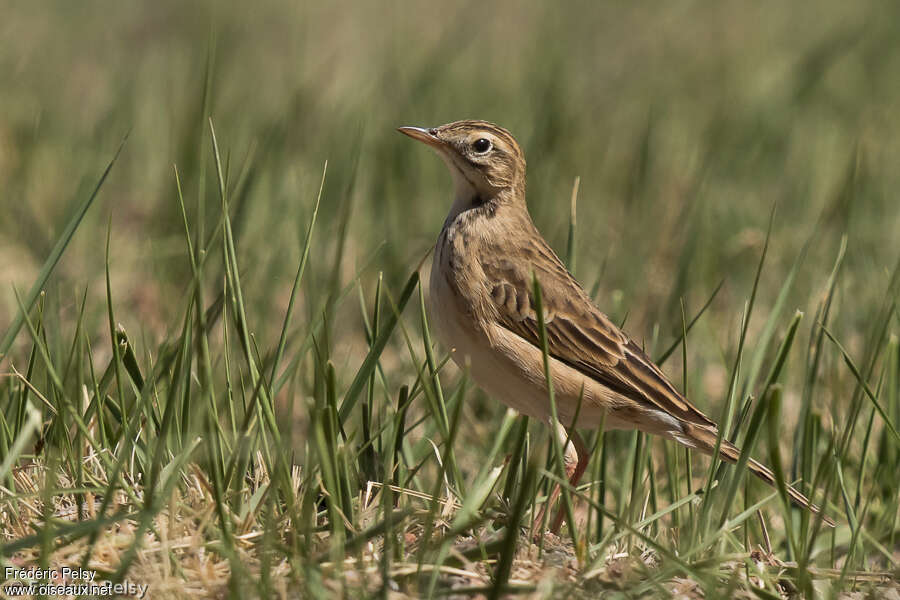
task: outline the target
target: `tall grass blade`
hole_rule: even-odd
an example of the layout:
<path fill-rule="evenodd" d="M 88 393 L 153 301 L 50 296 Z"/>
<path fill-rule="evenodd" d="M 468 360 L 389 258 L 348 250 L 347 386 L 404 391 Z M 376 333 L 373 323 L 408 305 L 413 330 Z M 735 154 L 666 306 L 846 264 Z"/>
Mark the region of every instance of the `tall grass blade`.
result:
<path fill-rule="evenodd" d="M 25 311 L 30 310 L 40 294 L 62 255 L 67 247 L 86 213 L 93 203 L 112 168 L 119 156 L 128 138 L 127 134 L 120 143 L 113 157 L 107 165 L 91 194 L 77 207 L 73 215 L 66 224 L 61 234 L 39 272 L 36 280 L 23 301 Z M 24 313 L 21 309 L 8 328 L 0 344 L 0 365 L 3 362 L 23 323 Z"/>

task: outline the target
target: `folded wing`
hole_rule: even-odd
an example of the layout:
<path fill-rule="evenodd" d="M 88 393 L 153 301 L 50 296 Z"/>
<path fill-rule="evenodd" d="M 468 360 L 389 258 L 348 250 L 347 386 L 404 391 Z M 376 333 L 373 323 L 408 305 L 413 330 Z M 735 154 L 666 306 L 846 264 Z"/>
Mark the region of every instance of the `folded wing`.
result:
<path fill-rule="evenodd" d="M 581 287 L 567 271 L 550 248 L 542 245 L 530 249 L 533 259 L 528 270 L 526 262 L 509 260 L 503 257 L 487 258 L 484 267 L 492 286 L 490 297 L 498 322 L 505 328 L 539 348 L 539 328 L 533 295 L 532 270 L 540 283 L 549 355 L 576 369 L 624 397 L 651 408 L 661 410 L 682 421 L 700 425 L 715 427 L 714 423 L 682 396 L 636 343 L 630 339 L 595 306 Z"/>

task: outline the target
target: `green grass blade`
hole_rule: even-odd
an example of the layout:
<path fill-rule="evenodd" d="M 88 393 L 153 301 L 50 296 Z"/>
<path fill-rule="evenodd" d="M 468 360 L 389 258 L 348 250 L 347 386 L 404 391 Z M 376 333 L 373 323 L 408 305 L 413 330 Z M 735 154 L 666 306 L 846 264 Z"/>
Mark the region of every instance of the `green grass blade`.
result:
<path fill-rule="evenodd" d="M 37 299 L 88 210 L 96 198 L 102 186 L 125 145 L 129 135 L 125 135 L 114 155 L 108 164 L 90 195 L 77 207 L 75 212 L 65 226 L 61 234 L 39 272 L 36 280 L 23 301 L 24 311 L 29 311 Z M 8 328 L 0 344 L 0 365 L 3 362 L 23 323 L 24 313 L 21 309 Z"/>
<path fill-rule="evenodd" d="M 418 271 L 414 271 L 410 276 L 402 291 L 394 312 L 385 319 L 384 325 L 371 347 L 367 355 L 355 376 L 345 395 L 339 411 L 339 419 L 341 423 L 346 422 L 358 399 L 359 395 L 367 383 L 370 375 L 375 368 L 378 360 L 399 320 L 399 315 L 405 307 L 419 281 Z"/>

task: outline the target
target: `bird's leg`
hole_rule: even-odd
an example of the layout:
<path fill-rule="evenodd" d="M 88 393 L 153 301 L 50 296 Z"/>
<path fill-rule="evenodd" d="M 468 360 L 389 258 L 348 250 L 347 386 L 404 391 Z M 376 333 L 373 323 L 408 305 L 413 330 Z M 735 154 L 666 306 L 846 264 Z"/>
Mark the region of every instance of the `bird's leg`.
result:
<path fill-rule="evenodd" d="M 560 424 L 556 430 L 562 444 L 566 444 L 564 450 L 564 465 L 569 484 L 573 488 L 577 485 L 586 469 L 590 457 L 584 442 L 580 436 L 574 428 L 568 430 Z M 535 522 L 539 524 L 543 521 L 546 510 L 556 502 L 561 492 L 561 484 L 556 484 L 547 501 L 542 507 Z M 565 515 L 565 509 L 561 506 L 552 520 L 550 526 L 550 531 L 554 534 L 558 533 Z M 570 527 L 575 525 L 570 523 Z"/>
<path fill-rule="evenodd" d="M 573 489 L 577 486 L 587 467 L 590 456 L 584 442 L 578 433 L 573 429 L 568 431 L 570 443 L 566 446 L 565 459 L 566 474 L 569 480 L 569 484 Z M 560 506 L 550 526 L 550 531 L 555 534 L 558 533 L 565 515 L 565 508 Z M 557 497 L 561 490 L 560 486 L 557 484 L 555 491 Z M 570 523 L 570 527 L 574 527 L 575 523 Z"/>

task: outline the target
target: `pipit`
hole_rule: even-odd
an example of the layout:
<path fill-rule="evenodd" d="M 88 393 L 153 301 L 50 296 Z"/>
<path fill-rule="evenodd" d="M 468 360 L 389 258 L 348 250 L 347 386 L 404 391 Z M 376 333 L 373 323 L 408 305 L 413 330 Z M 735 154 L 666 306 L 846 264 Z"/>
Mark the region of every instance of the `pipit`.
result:
<path fill-rule="evenodd" d="M 590 458 L 576 428 L 636 429 L 665 437 L 710 455 L 715 451 L 718 425 L 689 402 L 636 344 L 601 312 L 537 230 L 528 211 L 525 198 L 526 162 L 520 146 L 508 131 L 489 122 L 466 120 L 431 128 L 401 127 L 399 131 L 434 148 L 448 166 L 455 185 L 455 197 L 435 247 L 430 279 L 429 311 L 439 339 L 451 349 L 456 363 L 467 367 L 473 380 L 492 397 L 533 418 L 550 423 L 551 412 L 532 283 L 536 277 L 541 291 L 550 370 L 559 421 L 567 430 L 577 456 L 565 462 L 571 486 L 577 486 Z M 750 458 L 747 468 L 769 485 L 777 485 L 772 470 Z M 741 451 L 723 438 L 718 453 L 723 460 L 736 463 Z M 818 514 L 820 509 L 794 487 L 786 488 L 792 501 Z M 557 532 L 562 520 L 562 510 L 551 522 L 551 531 Z"/>

